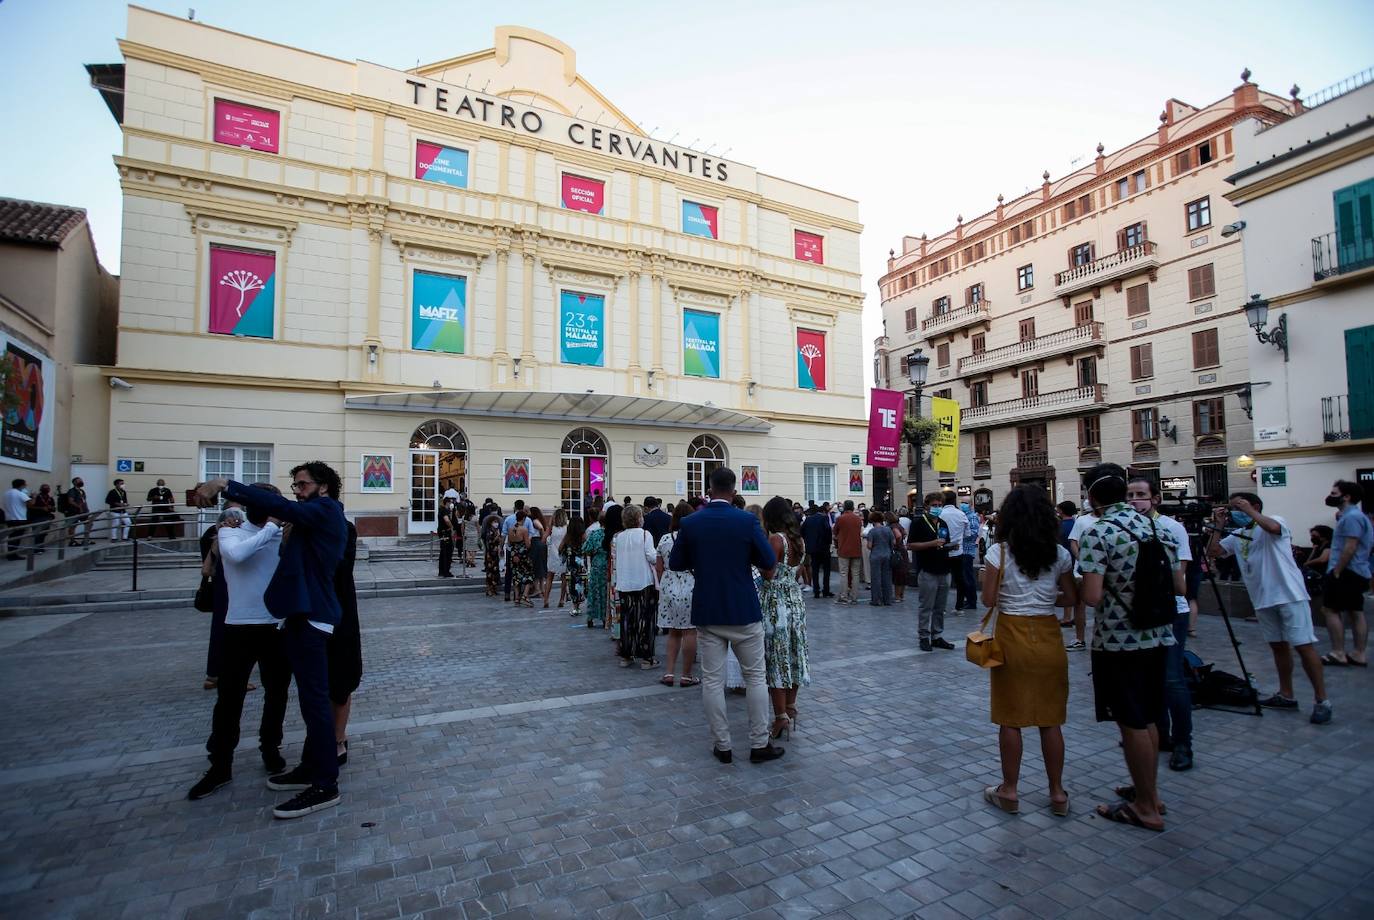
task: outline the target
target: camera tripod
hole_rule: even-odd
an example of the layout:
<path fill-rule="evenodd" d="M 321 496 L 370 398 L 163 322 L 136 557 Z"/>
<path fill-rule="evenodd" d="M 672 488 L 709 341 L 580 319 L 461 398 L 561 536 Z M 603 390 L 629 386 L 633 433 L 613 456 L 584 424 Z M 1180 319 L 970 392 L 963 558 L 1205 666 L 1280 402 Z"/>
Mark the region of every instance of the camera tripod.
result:
<path fill-rule="evenodd" d="M 1194 564 L 1200 559 L 1205 561 L 1204 576 L 1211 586 L 1230 641 L 1236 656 L 1238 664 L 1248 692 L 1249 706 L 1253 706 L 1253 715 L 1263 717 L 1263 712 L 1259 702 L 1259 696 L 1243 658 L 1239 641 L 1236 636 L 1226 607 L 1223 601 L 1212 562 L 1205 557 L 1205 546 L 1208 540 L 1200 533 L 1191 537 Z M 1199 530 L 1204 532 L 1209 530 L 1224 534 L 1229 532 L 1204 523 Z M 1244 710 L 1227 707 L 1209 707 L 1240 714 L 1244 714 Z"/>

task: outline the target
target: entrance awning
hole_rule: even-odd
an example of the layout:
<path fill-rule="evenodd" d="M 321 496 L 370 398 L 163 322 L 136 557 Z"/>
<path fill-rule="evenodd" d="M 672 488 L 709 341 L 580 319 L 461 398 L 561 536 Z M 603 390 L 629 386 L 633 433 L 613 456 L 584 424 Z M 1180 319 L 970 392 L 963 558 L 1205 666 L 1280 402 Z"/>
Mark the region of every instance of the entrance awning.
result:
<path fill-rule="evenodd" d="M 766 421 L 744 413 L 717 407 L 646 397 L 589 393 L 469 390 L 435 390 L 404 393 L 372 394 L 346 397 L 345 408 L 362 410 L 417 413 L 432 415 L 480 416 L 578 423 L 608 423 L 656 428 L 681 428 L 766 433 L 773 426 Z"/>

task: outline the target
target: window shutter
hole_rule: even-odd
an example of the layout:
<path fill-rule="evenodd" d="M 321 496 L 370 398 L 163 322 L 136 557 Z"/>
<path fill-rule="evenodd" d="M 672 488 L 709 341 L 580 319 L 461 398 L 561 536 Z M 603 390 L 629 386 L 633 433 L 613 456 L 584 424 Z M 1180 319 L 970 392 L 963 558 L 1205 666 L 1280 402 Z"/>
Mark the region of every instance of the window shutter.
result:
<path fill-rule="evenodd" d="M 1130 350 L 1131 364 L 1131 380 L 1140 379 L 1142 375 L 1140 371 L 1140 346 L 1132 346 Z"/>
<path fill-rule="evenodd" d="M 1193 353 L 1193 366 L 1196 368 L 1204 366 L 1203 357 L 1203 344 L 1202 339 L 1203 333 L 1199 332 L 1192 335 Z"/>
<path fill-rule="evenodd" d="M 1141 284 L 1127 289 L 1127 316 L 1135 316 L 1149 311 L 1149 295 L 1148 284 Z"/>
<path fill-rule="evenodd" d="M 1127 246 L 1127 234 L 1125 230 L 1118 230 L 1116 236 L 1116 245 L 1118 251 L 1124 250 Z"/>
<path fill-rule="evenodd" d="M 1140 224 L 1141 232 L 1140 234 L 1142 243 L 1148 241 L 1149 239 L 1147 222 L 1143 221 Z"/>
<path fill-rule="evenodd" d="M 1188 271 L 1188 300 L 1194 300 L 1199 299 L 1200 281 L 1200 269 L 1195 268 Z"/>
<path fill-rule="evenodd" d="M 1211 262 L 1206 265 L 1201 267 L 1200 274 L 1201 280 L 1200 289 L 1200 296 L 1205 297 L 1215 295 L 1214 266 Z"/>

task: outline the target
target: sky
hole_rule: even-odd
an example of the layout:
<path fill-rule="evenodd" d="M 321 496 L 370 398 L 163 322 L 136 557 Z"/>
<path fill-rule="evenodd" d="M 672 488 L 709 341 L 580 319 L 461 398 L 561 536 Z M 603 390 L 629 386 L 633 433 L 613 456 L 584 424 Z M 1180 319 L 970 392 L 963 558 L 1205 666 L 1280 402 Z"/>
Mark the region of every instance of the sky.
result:
<path fill-rule="evenodd" d="M 145 0 L 143 6 L 181 16 L 193 5 L 197 21 L 348 60 L 361 59 L 401 69 L 491 47 L 494 26 L 515 23 L 548 32 L 576 49 L 579 73 L 654 137 L 721 153 L 773 175 L 859 200 L 863 224 L 864 366 L 871 377 L 870 347 L 882 327 L 877 282 L 903 235 L 938 234 L 953 226 L 958 213 L 970 218 L 1039 185 L 1043 169 L 1057 178 L 1087 163 L 1099 141 L 1112 151 L 1154 131 L 1165 100 L 1172 97 L 1200 107 L 1229 94 L 1247 66 L 1261 88 L 1284 95 L 1295 82 L 1305 96 L 1374 64 L 1374 3 L 1370 0 L 1153 2 L 866 2 L 633 3 L 434 0 Z M 0 195 L 86 207 L 103 265 L 119 272 L 120 192 L 112 158 L 121 148 L 120 133 L 81 65 L 121 61 L 116 41 L 125 32 L 126 6 L 113 0 L 0 0 L 0 121 L 11 132 L 0 148 Z"/>

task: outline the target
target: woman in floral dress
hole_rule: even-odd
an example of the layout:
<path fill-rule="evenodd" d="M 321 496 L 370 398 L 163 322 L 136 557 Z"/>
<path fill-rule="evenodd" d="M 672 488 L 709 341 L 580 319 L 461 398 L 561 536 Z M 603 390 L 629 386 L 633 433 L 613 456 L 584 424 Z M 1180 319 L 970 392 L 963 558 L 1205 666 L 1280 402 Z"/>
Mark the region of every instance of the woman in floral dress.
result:
<path fill-rule="evenodd" d="M 691 675 L 695 666 L 697 633 L 691 622 L 691 606 L 695 575 L 691 571 L 673 572 L 667 566 L 681 520 L 693 511 L 693 507 L 683 500 L 674 507 L 670 531 L 661 538 L 657 546 L 657 568 L 660 595 L 657 623 L 658 627 L 669 630 L 667 644 L 666 671 L 660 682 L 672 687 L 677 679 L 673 671 L 680 649 L 683 663 L 679 686 L 686 687 L 696 686 L 700 681 Z"/>
<path fill-rule="evenodd" d="M 501 565 L 501 550 L 500 519 L 498 515 L 488 515 L 483 525 L 484 565 L 487 597 L 496 597 L 501 589 L 502 578 Z"/>
<path fill-rule="evenodd" d="M 508 564 L 511 568 L 511 579 L 515 606 L 533 606 L 529 596 L 534 579 L 531 552 L 531 539 L 526 512 L 522 509 L 516 512 L 516 520 L 508 535 Z"/>
<path fill-rule="evenodd" d="M 810 683 L 802 583 L 809 580 L 804 544 L 796 518 L 787 499 L 775 496 L 764 508 L 765 531 L 778 560 L 773 579 L 763 581 L 760 595 L 765 628 L 765 653 L 766 677 L 775 717 L 770 733 L 773 738 L 790 733 L 796 722 L 796 699 L 799 687 Z"/>
<path fill-rule="evenodd" d="M 596 511 L 588 511 L 588 517 L 592 522 L 588 527 L 581 551 L 587 561 L 586 628 L 605 628 L 606 616 L 608 605 L 608 577 L 609 544 L 605 527 L 596 517 Z"/>
<path fill-rule="evenodd" d="M 564 569 L 564 587 L 560 589 L 560 607 L 563 603 L 563 592 L 565 589 L 572 606 L 571 617 L 578 617 L 582 615 L 585 596 L 585 584 L 586 570 L 583 549 L 587 532 L 584 516 L 572 514 L 568 522 L 565 534 L 560 542 L 559 551 Z"/>

